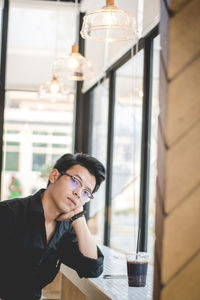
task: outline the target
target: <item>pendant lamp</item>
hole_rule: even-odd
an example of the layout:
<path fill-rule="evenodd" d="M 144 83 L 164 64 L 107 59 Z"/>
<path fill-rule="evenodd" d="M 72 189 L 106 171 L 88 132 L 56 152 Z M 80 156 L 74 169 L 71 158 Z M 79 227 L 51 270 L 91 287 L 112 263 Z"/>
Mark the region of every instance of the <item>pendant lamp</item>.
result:
<path fill-rule="evenodd" d="M 82 26 L 81 33 L 82 38 L 91 40 L 109 42 L 128 40 L 133 39 L 137 36 L 136 21 L 134 16 L 123 10 L 121 10 L 116 6 L 114 4 L 114 0 L 106 0 L 106 5 L 102 9 L 85 15 Z"/>
<path fill-rule="evenodd" d="M 46 82 L 46 83 L 40 86 L 39 91 L 39 97 L 46 100 L 50 100 L 53 102 L 57 101 L 58 100 L 66 100 L 66 97 L 73 93 L 71 89 L 70 88 L 66 86 L 58 80 L 57 75 L 54 74 L 52 79 L 50 82 Z"/>
<path fill-rule="evenodd" d="M 70 80 L 78 81 L 82 81 L 91 78 L 93 73 L 91 63 L 83 56 L 79 53 L 78 49 L 78 45 L 75 43 L 72 47 L 72 52 L 69 54 L 55 60 L 53 68 L 56 73 L 59 74 L 60 77 Z"/>
<path fill-rule="evenodd" d="M 81 81 L 92 78 L 93 73 L 92 68 L 92 64 L 82 55 L 79 52 L 78 44 L 79 34 L 79 15 L 78 0 L 75 0 L 76 22 L 76 31 L 75 42 L 72 47 L 72 51 L 71 53 L 64 56 L 55 60 L 54 63 L 53 68 L 55 73 L 59 75 L 59 78 L 71 80 L 76 81 Z"/>

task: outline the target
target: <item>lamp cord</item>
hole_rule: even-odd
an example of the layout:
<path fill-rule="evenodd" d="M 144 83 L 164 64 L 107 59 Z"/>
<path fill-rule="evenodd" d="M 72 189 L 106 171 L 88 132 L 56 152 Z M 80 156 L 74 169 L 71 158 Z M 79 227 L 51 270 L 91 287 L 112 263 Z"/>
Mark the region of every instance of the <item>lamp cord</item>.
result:
<path fill-rule="evenodd" d="M 78 46 L 79 40 L 79 26 L 80 16 L 79 7 L 78 0 L 75 0 L 75 13 L 76 21 L 75 36 L 75 44 L 77 44 Z"/>

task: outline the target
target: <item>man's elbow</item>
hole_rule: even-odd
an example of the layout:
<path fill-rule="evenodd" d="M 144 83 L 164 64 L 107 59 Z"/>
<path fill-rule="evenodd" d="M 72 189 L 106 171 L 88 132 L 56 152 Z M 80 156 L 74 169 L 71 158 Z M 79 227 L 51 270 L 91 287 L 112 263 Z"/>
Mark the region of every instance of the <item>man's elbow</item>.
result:
<path fill-rule="evenodd" d="M 100 276 L 102 274 L 103 270 L 103 264 L 102 264 L 97 267 L 99 268 L 93 269 L 89 269 L 86 271 L 80 273 L 79 271 L 79 277 L 92 278 L 96 278 Z"/>
<path fill-rule="evenodd" d="M 102 274 L 103 270 L 103 265 L 104 264 L 100 265 L 96 271 L 95 273 L 94 271 L 92 276 L 88 276 L 91 278 L 96 278 L 100 276 Z"/>

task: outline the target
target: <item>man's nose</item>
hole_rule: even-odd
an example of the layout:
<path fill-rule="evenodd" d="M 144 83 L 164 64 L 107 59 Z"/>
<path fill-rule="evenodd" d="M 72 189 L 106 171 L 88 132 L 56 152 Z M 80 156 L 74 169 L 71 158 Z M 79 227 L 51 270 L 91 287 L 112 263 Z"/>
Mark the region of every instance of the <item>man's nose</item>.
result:
<path fill-rule="evenodd" d="M 77 189 L 73 191 L 73 194 L 79 198 L 80 198 L 81 194 L 81 189 Z"/>

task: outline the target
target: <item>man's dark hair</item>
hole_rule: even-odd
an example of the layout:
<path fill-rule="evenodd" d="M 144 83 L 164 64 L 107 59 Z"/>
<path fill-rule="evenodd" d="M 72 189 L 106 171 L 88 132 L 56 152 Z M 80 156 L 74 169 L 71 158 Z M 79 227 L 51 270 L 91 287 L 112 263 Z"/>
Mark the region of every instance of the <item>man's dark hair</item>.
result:
<path fill-rule="evenodd" d="M 100 185 L 105 179 L 105 168 L 103 164 L 95 158 L 89 155 L 81 153 L 77 153 L 75 154 L 65 154 L 58 159 L 55 164 L 53 168 L 58 170 L 59 172 L 62 171 L 64 172 L 69 169 L 75 165 L 80 165 L 86 168 L 91 174 L 95 176 L 96 180 L 96 184 L 93 193 L 97 191 L 98 190 Z"/>

